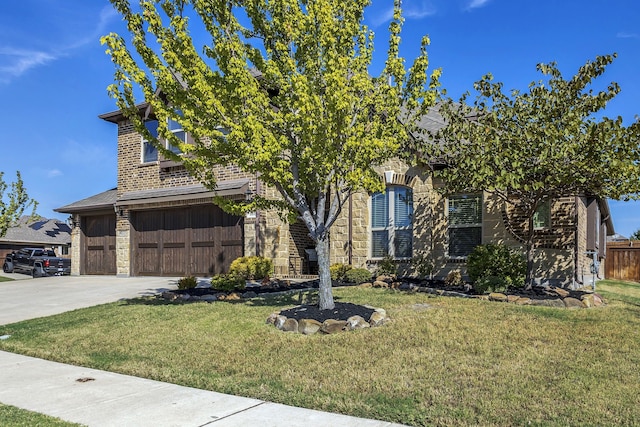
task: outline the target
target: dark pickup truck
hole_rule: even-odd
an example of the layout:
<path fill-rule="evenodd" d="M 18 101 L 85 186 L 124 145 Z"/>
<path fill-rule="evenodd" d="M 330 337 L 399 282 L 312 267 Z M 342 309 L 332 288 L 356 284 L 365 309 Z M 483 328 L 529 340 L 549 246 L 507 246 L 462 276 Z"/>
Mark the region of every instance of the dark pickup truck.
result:
<path fill-rule="evenodd" d="M 23 248 L 6 256 L 3 265 L 3 271 L 6 273 L 19 272 L 29 274 L 34 277 L 40 277 L 54 275 L 66 275 L 70 274 L 71 268 L 71 263 L 70 259 L 56 257 L 55 251 L 39 248 Z"/>

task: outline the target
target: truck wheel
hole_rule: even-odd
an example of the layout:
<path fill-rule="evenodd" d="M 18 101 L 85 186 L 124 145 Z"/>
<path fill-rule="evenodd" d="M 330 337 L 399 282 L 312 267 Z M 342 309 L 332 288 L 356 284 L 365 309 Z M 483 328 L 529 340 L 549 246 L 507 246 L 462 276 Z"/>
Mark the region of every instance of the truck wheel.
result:
<path fill-rule="evenodd" d="M 7 263 L 4 263 L 3 266 L 3 271 L 6 273 L 12 273 L 13 271 L 13 269 L 9 267 Z"/>
<path fill-rule="evenodd" d="M 32 277 L 35 278 L 41 277 L 40 273 L 39 273 L 38 269 L 34 268 L 32 271 Z"/>

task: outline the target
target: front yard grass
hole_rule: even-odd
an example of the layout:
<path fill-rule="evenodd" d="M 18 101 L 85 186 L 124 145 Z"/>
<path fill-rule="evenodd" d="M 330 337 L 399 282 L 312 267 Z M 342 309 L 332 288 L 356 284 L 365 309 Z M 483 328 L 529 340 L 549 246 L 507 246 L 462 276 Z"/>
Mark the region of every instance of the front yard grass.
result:
<path fill-rule="evenodd" d="M 3 276 L 0 276 L 0 282 L 11 281 L 15 280 L 12 278 L 7 277 Z"/>
<path fill-rule="evenodd" d="M 332 335 L 303 336 L 279 331 L 264 321 L 271 312 L 298 304 L 293 297 L 237 303 L 212 303 L 171 304 L 153 299 L 124 301 L 0 327 L 0 335 L 11 334 L 11 338 L 0 342 L 0 349 L 63 362 L 292 405 L 413 425 L 634 425 L 640 418 L 640 285 L 621 282 L 599 282 L 598 289 L 609 299 L 608 307 L 580 310 L 524 306 L 379 289 L 342 288 L 333 290 L 337 300 L 385 308 L 393 321 L 383 327 Z"/>
<path fill-rule="evenodd" d="M 0 424 L 4 426 L 21 427 L 67 427 L 80 426 L 79 424 L 71 423 L 52 417 L 29 411 L 0 403 Z"/>

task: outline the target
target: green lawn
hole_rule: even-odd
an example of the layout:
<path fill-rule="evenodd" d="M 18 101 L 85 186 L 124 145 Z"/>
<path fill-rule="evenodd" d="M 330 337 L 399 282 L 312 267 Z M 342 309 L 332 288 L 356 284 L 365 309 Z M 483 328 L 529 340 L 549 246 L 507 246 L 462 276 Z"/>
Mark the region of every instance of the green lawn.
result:
<path fill-rule="evenodd" d="M 36 413 L 0 403 L 0 425 L 8 427 L 8 426 L 15 427 L 64 427 L 79 426 L 79 424 L 69 423 L 56 418 L 51 417 Z"/>
<path fill-rule="evenodd" d="M 0 276 L 0 282 L 11 281 L 15 280 L 13 279 L 8 277 Z"/>
<path fill-rule="evenodd" d="M 280 332 L 264 321 L 274 311 L 297 304 L 293 299 L 236 303 L 214 303 L 170 304 L 151 299 L 120 302 L 0 327 L 0 335 L 11 334 L 12 338 L 0 342 L 0 349 L 53 360 L 293 405 L 414 425 L 634 425 L 640 420 L 640 285 L 609 281 L 598 285 L 610 304 L 602 309 L 574 310 L 523 306 L 378 289 L 341 288 L 333 290 L 338 300 L 385 308 L 393 321 L 383 327 L 340 334 L 306 336 Z"/>

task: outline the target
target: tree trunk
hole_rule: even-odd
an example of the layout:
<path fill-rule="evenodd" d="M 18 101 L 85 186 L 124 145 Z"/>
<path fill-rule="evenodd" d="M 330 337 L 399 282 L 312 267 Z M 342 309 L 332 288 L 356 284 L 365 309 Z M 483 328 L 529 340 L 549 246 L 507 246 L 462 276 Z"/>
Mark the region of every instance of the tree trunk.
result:
<path fill-rule="evenodd" d="M 329 238 L 326 236 L 316 241 L 316 251 L 318 259 L 319 289 L 319 308 L 322 310 L 329 309 L 333 309 L 335 306 L 332 291 L 332 285 L 330 273 L 329 244 Z"/>

